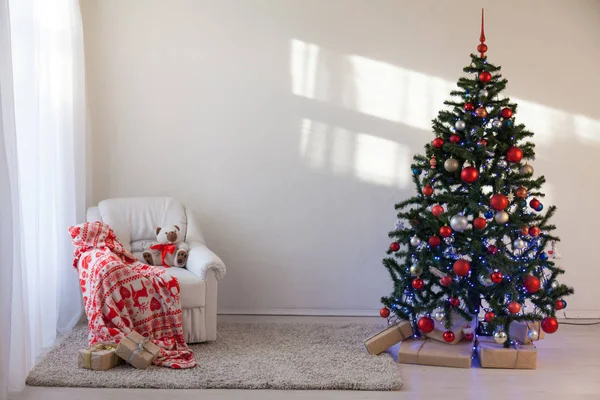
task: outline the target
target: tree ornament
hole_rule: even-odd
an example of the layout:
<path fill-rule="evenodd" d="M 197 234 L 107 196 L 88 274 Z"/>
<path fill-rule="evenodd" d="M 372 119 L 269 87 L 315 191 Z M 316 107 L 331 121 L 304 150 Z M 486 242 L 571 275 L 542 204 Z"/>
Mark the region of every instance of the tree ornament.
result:
<path fill-rule="evenodd" d="M 471 265 L 468 261 L 463 259 L 458 259 L 460 260 L 455 261 L 453 265 L 453 270 L 456 275 L 462 277 L 467 276 L 470 270 Z"/>
<path fill-rule="evenodd" d="M 476 229 L 481 230 L 485 228 L 487 224 L 486 219 L 485 219 L 481 217 L 478 217 L 473 220 L 473 225 Z"/>
<path fill-rule="evenodd" d="M 541 203 L 538 199 L 534 198 L 529 202 L 530 207 L 534 209 L 535 210 L 537 210 L 541 204 Z"/>
<path fill-rule="evenodd" d="M 496 331 L 493 336 L 496 343 L 500 344 L 504 344 L 507 341 L 508 337 L 506 332 L 501 330 L 497 331 Z"/>
<path fill-rule="evenodd" d="M 436 148 L 442 148 L 444 144 L 444 140 L 442 139 L 443 138 L 437 137 L 432 141 L 432 145 Z"/>
<path fill-rule="evenodd" d="M 521 199 L 526 199 L 528 195 L 527 189 L 525 187 L 521 186 L 515 192 L 517 197 Z"/>
<path fill-rule="evenodd" d="M 467 218 L 464 215 L 458 214 L 452 217 L 450 221 L 450 225 L 452 229 L 458 232 L 462 232 L 467 228 L 468 224 L 469 223 Z"/>
<path fill-rule="evenodd" d="M 539 291 L 540 287 L 540 280 L 536 276 L 530 275 L 525 278 L 523 283 L 526 290 L 530 293 L 535 293 Z"/>
<path fill-rule="evenodd" d="M 498 129 L 500 129 L 502 126 L 502 121 L 498 120 L 499 119 L 494 119 L 492 122 L 492 127 Z"/>
<path fill-rule="evenodd" d="M 447 275 L 446 275 L 440 279 L 440 284 L 445 287 L 449 287 L 452 283 L 453 282 L 453 278 L 451 276 Z"/>
<path fill-rule="evenodd" d="M 557 281 L 553 281 L 550 285 L 550 288 L 554 290 L 556 290 L 560 285 Z"/>
<path fill-rule="evenodd" d="M 452 143 L 456 144 L 460 143 L 461 139 L 459 135 L 457 134 L 452 134 L 450 137 L 449 141 Z"/>
<path fill-rule="evenodd" d="M 557 299 L 555 303 L 555 309 L 558 310 L 562 310 L 564 308 L 563 301 L 564 300 L 558 299 Z"/>
<path fill-rule="evenodd" d="M 441 241 L 439 237 L 435 236 L 431 236 L 428 240 L 428 243 L 430 247 L 434 248 L 438 247 L 441 243 Z"/>
<path fill-rule="evenodd" d="M 432 332 L 434 329 L 434 321 L 429 317 L 423 317 L 418 320 L 417 325 L 418 329 L 422 332 L 426 334 Z"/>
<path fill-rule="evenodd" d="M 454 307 L 455 307 L 459 306 L 460 302 L 458 298 L 454 297 L 450 297 L 449 300 L 450 305 Z"/>
<path fill-rule="evenodd" d="M 444 162 L 444 168 L 449 172 L 455 172 L 459 167 L 460 166 L 458 161 L 455 159 L 451 157 Z"/>
<path fill-rule="evenodd" d="M 508 304 L 508 311 L 513 314 L 515 314 L 519 313 L 521 309 L 521 305 L 517 302 L 513 301 Z"/>
<path fill-rule="evenodd" d="M 414 247 L 416 247 L 420 245 L 421 243 L 421 239 L 420 239 L 416 236 L 412 236 L 410 240 L 410 244 Z"/>
<path fill-rule="evenodd" d="M 441 205 L 437 204 L 432 207 L 431 211 L 434 216 L 438 217 L 444 212 L 444 208 Z"/>
<path fill-rule="evenodd" d="M 476 117 L 483 118 L 487 117 L 488 113 L 485 107 L 480 107 L 475 110 Z"/>
<path fill-rule="evenodd" d="M 495 318 L 495 313 L 491 311 L 487 311 L 484 316 L 484 320 L 489 323 L 491 323 Z"/>
<path fill-rule="evenodd" d="M 487 247 L 487 251 L 488 253 L 493 255 L 497 253 L 498 251 L 498 247 L 494 245 L 491 245 Z"/>
<path fill-rule="evenodd" d="M 392 252 L 396 252 L 400 249 L 400 245 L 396 242 L 392 242 L 389 247 Z"/>
<path fill-rule="evenodd" d="M 434 314 L 434 318 L 439 322 L 441 322 L 445 319 L 446 315 L 443 311 L 439 311 Z"/>
<path fill-rule="evenodd" d="M 380 316 L 383 318 L 388 318 L 390 314 L 390 310 L 388 308 L 384 307 L 380 309 Z"/>
<path fill-rule="evenodd" d="M 445 225 L 441 227 L 439 231 L 441 237 L 449 237 L 452 233 L 452 229 L 449 227 Z"/>
<path fill-rule="evenodd" d="M 480 146 L 484 147 L 488 145 L 488 141 L 485 139 L 482 139 L 478 140 L 477 144 Z"/>
<path fill-rule="evenodd" d="M 496 271 L 491 274 L 491 281 L 495 283 L 501 283 L 503 279 L 503 276 L 501 272 L 497 271 Z"/>
<path fill-rule="evenodd" d="M 544 252 L 542 252 L 539 257 L 540 260 L 545 261 L 549 258 L 548 257 L 546 253 Z"/>
<path fill-rule="evenodd" d="M 476 336 L 472 333 L 465 333 L 465 340 L 469 341 L 474 340 L 472 339 Z"/>
<path fill-rule="evenodd" d="M 523 240 L 521 238 L 517 238 L 513 243 L 513 247 L 517 249 L 524 249 L 527 245 L 527 243 Z"/>
<path fill-rule="evenodd" d="M 511 109 L 507 107 L 501 110 L 501 115 L 504 119 L 508 119 L 512 117 L 513 113 Z"/>
<path fill-rule="evenodd" d="M 484 213 L 484 217 L 487 219 L 489 219 L 493 218 L 494 214 L 491 210 L 489 210 Z"/>
<path fill-rule="evenodd" d="M 412 282 L 412 287 L 417 290 L 421 290 L 422 289 L 424 285 L 424 281 L 420 278 L 414 278 Z"/>
<path fill-rule="evenodd" d="M 536 237 L 540 235 L 541 231 L 539 227 L 535 226 L 531 226 L 533 227 L 529 228 L 529 235 L 533 236 L 531 237 Z"/>
<path fill-rule="evenodd" d="M 428 184 L 424 186 L 422 191 L 424 195 L 428 197 L 432 195 L 433 193 L 433 189 L 431 185 Z"/>
<path fill-rule="evenodd" d="M 533 167 L 529 164 L 524 164 L 519 170 L 520 174 L 526 175 L 529 174 L 533 174 L 534 172 L 534 171 Z"/>
<path fill-rule="evenodd" d="M 450 343 L 454 341 L 455 339 L 455 334 L 451 331 L 446 331 L 443 333 L 443 337 L 444 341 Z"/>
<path fill-rule="evenodd" d="M 487 98 L 489 95 L 489 91 L 485 89 L 481 89 L 479 92 L 479 97 L 483 98 Z"/>
<path fill-rule="evenodd" d="M 492 78 L 491 73 L 487 71 L 482 71 L 479 75 L 479 81 L 486 84 L 490 82 Z"/>
<path fill-rule="evenodd" d="M 521 228 L 520 233 L 525 236 L 529 234 L 529 227 L 527 226 L 523 226 L 525 227 Z"/>
<path fill-rule="evenodd" d="M 454 123 L 454 129 L 458 130 L 456 131 L 461 131 L 465 129 L 467 127 L 467 123 L 461 119 L 460 119 Z"/>
<path fill-rule="evenodd" d="M 500 224 L 505 224 L 509 219 L 509 215 L 507 212 L 503 211 L 498 211 L 495 216 L 494 218 L 497 223 Z"/>
<path fill-rule="evenodd" d="M 420 170 L 422 169 L 417 168 L 413 168 L 412 171 L 414 175 L 420 175 L 422 171 Z"/>
<path fill-rule="evenodd" d="M 516 163 L 520 162 L 523 157 L 523 151 L 519 148 L 514 146 L 509 148 L 506 154 L 506 158 L 509 162 Z"/>
<path fill-rule="evenodd" d="M 435 169 L 437 165 L 437 161 L 435 157 L 436 156 L 432 156 L 430 160 L 430 167 L 433 169 Z"/>
<path fill-rule="evenodd" d="M 563 307 L 563 309 L 567 308 L 567 302 L 565 300 L 561 300 L 563 305 L 562 309 Z"/>
<path fill-rule="evenodd" d="M 423 272 L 423 270 L 421 266 L 417 265 L 412 265 L 409 270 L 410 274 L 414 276 L 420 276 Z"/>
<path fill-rule="evenodd" d="M 479 173 L 476 168 L 470 166 L 462 169 L 461 174 L 461 179 L 466 183 L 471 183 L 469 184 L 476 182 L 479 176 Z"/>
<path fill-rule="evenodd" d="M 551 334 L 557 331 L 559 326 L 557 319 L 553 317 L 546 317 L 541 321 L 541 326 L 542 330 L 546 333 Z"/>
<path fill-rule="evenodd" d="M 475 105 L 473 103 L 469 102 L 467 102 L 466 104 L 465 102 L 464 109 L 466 111 L 471 111 L 475 110 Z"/>
<path fill-rule="evenodd" d="M 502 194 L 498 193 L 493 195 L 490 199 L 490 204 L 491 208 L 497 211 L 499 211 L 503 210 L 507 207 L 509 203 L 507 197 Z"/>
<path fill-rule="evenodd" d="M 508 199 L 509 203 L 512 203 L 514 199 L 514 195 L 511 191 L 507 196 L 507 201 Z"/>
<path fill-rule="evenodd" d="M 499 168 L 506 168 L 508 165 L 507 161 L 503 159 L 500 159 L 497 164 Z"/>
<path fill-rule="evenodd" d="M 528 338 L 532 341 L 535 341 L 539 339 L 539 332 L 535 329 L 530 329 L 527 333 Z"/>

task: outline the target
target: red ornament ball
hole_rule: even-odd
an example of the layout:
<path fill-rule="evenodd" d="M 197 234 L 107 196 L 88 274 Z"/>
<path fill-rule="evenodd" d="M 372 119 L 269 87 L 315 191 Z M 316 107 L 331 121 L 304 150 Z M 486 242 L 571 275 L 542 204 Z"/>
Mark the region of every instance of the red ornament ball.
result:
<path fill-rule="evenodd" d="M 443 147 L 444 143 L 444 140 L 442 138 L 438 137 L 433 140 L 432 145 L 437 148 L 439 148 Z"/>
<path fill-rule="evenodd" d="M 455 307 L 459 306 L 460 302 L 458 298 L 454 297 L 450 297 L 449 300 L 450 305 L 454 307 Z"/>
<path fill-rule="evenodd" d="M 478 141 L 478 145 L 483 146 L 487 146 L 488 142 L 486 139 L 481 139 Z"/>
<path fill-rule="evenodd" d="M 391 251 L 396 252 L 400 249 L 400 245 L 396 242 L 392 242 L 394 243 L 391 243 L 389 247 Z"/>
<path fill-rule="evenodd" d="M 492 77 L 491 73 L 487 71 L 482 71 L 479 75 L 479 80 L 484 83 L 488 83 L 491 81 Z"/>
<path fill-rule="evenodd" d="M 523 283 L 526 290 L 530 293 L 536 293 L 540 288 L 540 280 L 536 276 L 530 275 L 525 278 Z"/>
<path fill-rule="evenodd" d="M 513 114 L 513 113 L 511 109 L 507 107 L 507 108 L 502 109 L 501 114 L 502 117 L 506 119 L 511 118 Z"/>
<path fill-rule="evenodd" d="M 521 161 L 523 157 L 523 151 L 519 148 L 514 146 L 509 148 L 506 154 L 506 160 L 513 163 L 517 163 Z"/>
<path fill-rule="evenodd" d="M 432 207 L 431 211 L 434 216 L 438 217 L 444 212 L 444 208 L 441 205 L 437 204 Z"/>
<path fill-rule="evenodd" d="M 476 168 L 470 166 L 462 169 L 461 174 L 461 178 L 464 182 L 469 183 L 473 183 L 477 181 L 479 174 L 479 173 Z"/>
<path fill-rule="evenodd" d="M 452 143 L 456 144 L 460 143 L 461 139 L 459 135 L 457 134 L 452 134 L 450 137 L 449 141 Z"/>
<path fill-rule="evenodd" d="M 529 234 L 529 227 L 527 226 L 523 226 L 525 227 L 521 228 L 520 233 L 525 236 Z"/>
<path fill-rule="evenodd" d="M 513 314 L 515 314 L 519 313 L 521 309 L 521 305 L 517 302 L 513 301 L 508 304 L 508 311 Z"/>
<path fill-rule="evenodd" d="M 455 334 L 451 331 L 446 331 L 443 333 L 443 337 L 444 341 L 450 343 L 454 341 L 455 339 Z"/>
<path fill-rule="evenodd" d="M 487 117 L 488 113 L 485 107 L 480 107 L 475 110 L 475 112 L 476 116 L 482 118 L 483 118 Z"/>
<path fill-rule="evenodd" d="M 465 340 L 470 341 L 474 338 L 474 334 L 472 333 L 468 333 L 464 335 Z"/>
<path fill-rule="evenodd" d="M 488 245 L 487 251 L 488 253 L 493 255 L 497 253 L 498 251 L 498 247 L 494 245 L 490 245 L 489 247 Z"/>
<path fill-rule="evenodd" d="M 461 277 L 467 276 L 470 270 L 470 264 L 468 261 L 463 259 L 458 259 L 453 265 L 453 269 L 454 273 L 458 276 L 463 276 Z"/>
<path fill-rule="evenodd" d="M 555 303 L 555 309 L 557 310 L 561 310 L 565 307 L 564 306 L 563 300 L 559 299 L 557 299 Z"/>
<path fill-rule="evenodd" d="M 428 240 L 428 243 L 430 247 L 435 248 L 439 246 L 441 242 L 441 240 L 439 237 L 435 236 L 431 236 Z"/>
<path fill-rule="evenodd" d="M 484 53 L 488 50 L 488 46 L 484 43 L 480 43 L 477 47 L 477 51 L 480 53 Z"/>
<path fill-rule="evenodd" d="M 383 318 L 388 318 L 390 314 L 390 310 L 388 308 L 384 307 L 380 309 L 380 316 Z"/>
<path fill-rule="evenodd" d="M 412 282 L 412 287 L 417 290 L 421 290 L 422 289 L 424 285 L 424 281 L 420 278 L 414 278 Z"/>
<path fill-rule="evenodd" d="M 559 326 L 558 321 L 553 317 L 547 317 L 542 320 L 541 325 L 542 330 L 546 333 L 551 334 L 557 331 Z"/>
<path fill-rule="evenodd" d="M 452 284 L 453 280 L 452 276 L 446 275 L 445 276 L 441 278 L 440 282 L 442 286 L 447 287 L 448 287 Z"/>
<path fill-rule="evenodd" d="M 467 102 L 466 104 L 465 102 L 464 109 L 466 111 L 474 111 L 475 109 L 475 105 L 473 103 Z"/>
<path fill-rule="evenodd" d="M 497 271 L 491 274 L 491 278 L 492 282 L 497 283 L 501 283 L 503 279 L 503 274 Z"/>
<path fill-rule="evenodd" d="M 434 322 L 432 318 L 428 317 L 423 317 L 418 320 L 417 325 L 418 329 L 422 332 L 425 333 L 429 333 L 433 331 L 434 329 Z"/>
<path fill-rule="evenodd" d="M 424 186 L 422 191 L 424 195 L 428 197 L 432 195 L 433 193 L 433 189 L 431 185 L 428 184 Z"/>
<path fill-rule="evenodd" d="M 440 235 L 440 236 L 445 237 L 449 237 L 452 233 L 452 229 L 448 226 L 442 226 L 439 231 Z"/>
<path fill-rule="evenodd" d="M 521 198 L 522 199 L 526 199 L 528 195 L 527 193 L 527 189 L 525 187 L 521 186 L 522 187 L 519 187 L 515 193 L 517 197 Z"/>
<path fill-rule="evenodd" d="M 504 195 L 499 193 L 494 195 L 490 198 L 490 207 L 497 211 L 501 211 L 505 209 L 508 205 L 509 203 L 508 198 Z"/>
<path fill-rule="evenodd" d="M 486 219 L 481 217 L 478 217 L 473 220 L 473 226 L 477 229 L 481 230 L 485 228 L 487 224 Z"/>
<path fill-rule="evenodd" d="M 539 200 L 535 198 L 529 202 L 530 207 L 534 209 L 538 209 L 541 204 Z"/>
<path fill-rule="evenodd" d="M 541 232 L 540 228 L 536 226 L 532 226 L 529 230 L 528 232 L 531 236 L 535 237 L 539 236 Z"/>
<path fill-rule="evenodd" d="M 489 323 L 493 321 L 495 318 L 495 313 L 491 311 L 487 311 L 484 316 L 484 320 Z"/>

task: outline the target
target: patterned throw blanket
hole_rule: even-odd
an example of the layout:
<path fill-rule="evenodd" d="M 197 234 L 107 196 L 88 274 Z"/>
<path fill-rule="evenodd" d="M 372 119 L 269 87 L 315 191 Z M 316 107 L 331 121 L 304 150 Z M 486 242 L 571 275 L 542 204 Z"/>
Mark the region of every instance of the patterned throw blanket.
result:
<path fill-rule="evenodd" d="M 124 248 L 108 225 L 98 222 L 90 222 L 68 228 L 76 249 L 74 253 L 74 266 L 78 271 L 88 323 L 88 336 L 90 345 L 105 342 L 118 342 L 133 330 L 146 337 L 162 349 L 154 361 L 155 365 L 176 368 L 188 368 L 196 366 L 192 351 L 188 348 L 184 338 L 182 324 L 182 313 L 179 295 L 180 288 L 177 280 L 169 275 L 164 268 L 146 265 L 138 261 L 135 256 Z"/>

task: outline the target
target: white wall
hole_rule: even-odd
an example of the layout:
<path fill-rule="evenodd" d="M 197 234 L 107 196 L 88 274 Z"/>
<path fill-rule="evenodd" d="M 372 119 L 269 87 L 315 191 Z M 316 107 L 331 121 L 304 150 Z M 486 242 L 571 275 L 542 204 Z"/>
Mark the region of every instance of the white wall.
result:
<path fill-rule="evenodd" d="M 381 263 L 395 219 L 393 204 L 413 194 L 409 163 L 433 136 L 429 126 L 479 41 L 479 7 L 465 1 L 243 0 L 129 0 L 83 0 L 87 68 L 93 132 L 93 200 L 120 196 L 175 195 L 199 213 L 209 243 L 230 268 L 220 287 L 219 304 L 222 311 L 309 310 L 378 310 L 380 296 L 390 293 L 392 284 Z M 535 170 L 548 178 L 546 206 L 555 202 L 560 210 L 555 220 L 564 243 L 560 247 L 568 274 L 564 281 L 576 286 L 577 293 L 569 301 L 568 316 L 600 316 L 600 303 L 595 289 L 600 277 L 598 262 L 598 161 L 600 154 L 599 74 L 600 3 L 589 1 L 551 2 L 547 1 L 477 2 L 486 6 L 489 61 L 501 64 L 509 83 L 507 94 L 521 103 L 518 118 L 536 133 L 537 155 Z"/>

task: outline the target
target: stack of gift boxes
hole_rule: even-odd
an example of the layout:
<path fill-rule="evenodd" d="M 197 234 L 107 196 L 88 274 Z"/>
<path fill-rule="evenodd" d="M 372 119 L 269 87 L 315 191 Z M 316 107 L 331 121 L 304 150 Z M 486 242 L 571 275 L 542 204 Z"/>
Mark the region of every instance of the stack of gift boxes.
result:
<path fill-rule="evenodd" d="M 444 332 L 449 331 L 440 323 L 436 322 L 432 331 L 420 337 L 415 336 L 411 324 L 407 321 L 400 321 L 392 324 L 387 328 L 366 340 L 365 345 L 369 353 L 377 355 L 383 352 L 395 344 L 400 343 L 397 362 L 401 363 L 462 368 L 470 368 L 474 355 L 478 357 L 481 367 L 486 368 L 527 369 L 536 369 L 537 349 L 528 336 L 528 331 L 534 329 L 540 332 L 538 340 L 544 337 L 538 323 L 512 322 L 510 330 L 510 335 L 513 341 L 510 347 L 506 348 L 501 344 L 496 343 L 492 337 L 479 336 L 475 337 L 474 330 L 465 319 L 456 314 L 452 319 L 453 323 L 450 330 L 455 333 L 453 338 L 444 337 Z"/>

